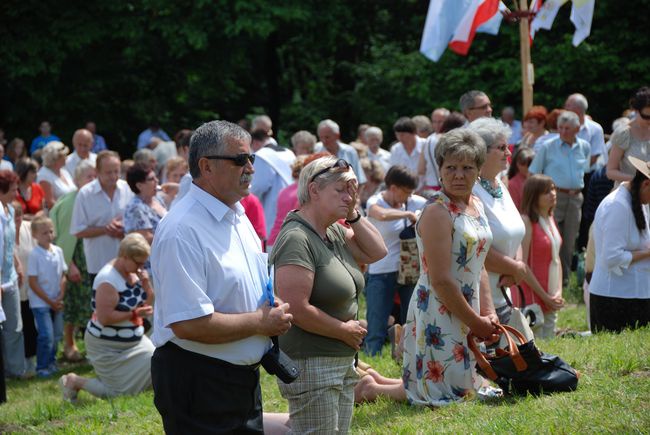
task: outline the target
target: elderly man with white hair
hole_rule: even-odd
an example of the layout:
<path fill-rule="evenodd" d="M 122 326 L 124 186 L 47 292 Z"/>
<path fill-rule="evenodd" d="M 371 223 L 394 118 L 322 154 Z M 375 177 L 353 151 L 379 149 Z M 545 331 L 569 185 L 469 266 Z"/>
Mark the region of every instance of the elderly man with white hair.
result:
<path fill-rule="evenodd" d="M 562 264 L 564 281 L 568 280 L 572 257 L 581 219 L 581 209 L 583 201 L 584 174 L 589 170 L 591 151 L 588 143 L 577 137 L 580 126 L 580 121 L 578 115 L 568 110 L 559 115 L 557 123 L 559 136 L 549 140 L 540 147 L 529 168 L 529 172 L 535 174 L 544 174 L 552 178 L 557 190 L 557 203 L 554 216 L 558 226 L 563 242 L 560 254 Z"/>
<path fill-rule="evenodd" d="M 88 130 L 84 129 L 77 129 L 72 138 L 72 144 L 75 151 L 66 157 L 65 168 L 70 175 L 75 174 L 76 168 L 81 161 L 88 160 L 91 165 L 95 166 L 96 159 L 97 155 L 92 150 L 94 141 L 92 133 Z"/>
<path fill-rule="evenodd" d="M 364 172 L 361 166 L 357 152 L 352 146 L 340 142 L 340 128 L 337 123 L 330 119 L 325 119 L 318 123 L 317 133 L 321 142 L 315 144 L 315 152 L 321 152 L 326 151 L 335 156 L 346 161 L 352 168 L 357 178 L 359 185 L 365 184 L 367 180 Z"/>
<path fill-rule="evenodd" d="M 383 132 L 379 127 L 373 126 L 369 126 L 364 133 L 364 137 L 368 147 L 368 159 L 371 161 L 378 161 L 383 167 L 386 172 L 391 167 L 390 159 L 392 153 L 380 147 L 383 140 Z"/>
<path fill-rule="evenodd" d="M 604 137 L 604 132 L 602 126 L 585 115 L 588 108 L 588 101 L 584 95 L 578 93 L 574 93 L 568 97 L 565 103 L 564 108 L 577 114 L 580 122 L 580 128 L 577 137 L 586 141 L 590 146 L 591 153 L 589 173 L 596 169 L 595 165 L 599 155 L 604 155 L 606 161 L 606 149 Z"/>

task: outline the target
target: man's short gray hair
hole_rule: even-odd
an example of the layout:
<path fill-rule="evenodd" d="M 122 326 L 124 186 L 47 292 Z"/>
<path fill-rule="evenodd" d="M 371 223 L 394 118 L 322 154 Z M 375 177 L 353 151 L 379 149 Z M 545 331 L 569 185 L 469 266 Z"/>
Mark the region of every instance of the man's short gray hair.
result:
<path fill-rule="evenodd" d="M 292 135 L 291 140 L 292 147 L 295 148 L 299 144 L 305 144 L 309 145 L 310 153 L 313 153 L 314 147 L 318 139 L 310 132 L 305 130 L 301 130 Z"/>
<path fill-rule="evenodd" d="M 581 109 L 585 114 L 588 108 L 588 101 L 586 97 L 582 94 L 578 93 L 575 93 L 570 95 L 567 99 L 572 101 L 576 103 Z"/>
<path fill-rule="evenodd" d="M 449 116 L 450 112 L 449 109 L 442 107 L 441 108 L 437 108 L 432 111 L 431 116 L 432 116 L 437 112 L 446 117 Z"/>
<path fill-rule="evenodd" d="M 266 132 L 272 128 L 272 122 L 271 118 L 267 115 L 260 115 L 253 118 L 251 125 L 251 131 L 255 131 L 259 129 L 263 130 Z"/>
<path fill-rule="evenodd" d="M 190 140 L 189 163 L 190 173 L 193 179 L 200 177 L 199 161 L 202 157 L 210 155 L 220 155 L 226 147 L 232 141 L 251 141 L 251 137 L 248 132 L 238 125 L 227 121 L 218 120 L 205 123 L 195 130 Z"/>
<path fill-rule="evenodd" d="M 488 97 L 483 91 L 477 90 L 470 90 L 461 96 L 459 100 L 460 111 L 464 113 L 468 110 L 474 108 L 474 102 L 477 97 L 484 97 L 482 96 Z"/>
<path fill-rule="evenodd" d="M 367 128 L 364 134 L 364 138 L 367 140 L 371 137 L 375 137 L 381 139 L 379 140 L 383 140 L 383 133 L 382 131 L 379 127 L 373 126 Z"/>
<path fill-rule="evenodd" d="M 151 149 L 147 148 L 142 148 L 138 150 L 133 154 L 133 159 L 135 163 L 143 163 L 148 165 L 152 159 L 156 159 L 155 154 Z"/>
<path fill-rule="evenodd" d="M 507 141 L 513 131 L 506 124 L 499 120 L 492 118 L 483 117 L 475 120 L 469 124 L 468 128 L 477 133 L 483 140 L 488 150 L 494 146 L 495 146 L 496 142 L 502 139 Z"/>
<path fill-rule="evenodd" d="M 454 158 L 468 159 L 474 161 L 478 169 L 480 169 L 486 158 L 487 149 L 484 141 L 477 133 L 470 129 L 466 128 L 456 128 L 442 135 L 436 145 L 435 150 L 435 158 L 439 167 L 442 168 L 445 159 Z"/>
<path fill-rule="evenodd" d="M 574 127 L 580 127 L 580 120 L 577 114 L 569 110 L 565 110 L 558 116 L 557 123 L 558 127 L 565 124 L 569 124 Z"/>
<path fill-rule="evenodd" d="M 340 128 L 338 124 L 332 120 L 330 119 L 327 119 L 320 121 L 318 125 L 317 130 L 318 131 L 325 127 L 329 128 L 332 132 L 336 134 L 340 134 Z"/>
<path fill-rule="evenodd" d="M 309 185 L 313 176 L 323 170 L 332 167 L 339 159 L 335 156 L 329 156 L 317 159 L 305 166 L 300 173 L 298 184 L 298 189 L 297 194 L 300 205 L 302 206 L 308 203 L 311 199 L 309 193 Z M 314 181 L 317 185 L 318 189 L 320 190 L 331 184 L 340 181 L 346 182 L 357 179 L 351 167 L 345 172 L 332 170 L 325 172 L 317 177 Z"/>

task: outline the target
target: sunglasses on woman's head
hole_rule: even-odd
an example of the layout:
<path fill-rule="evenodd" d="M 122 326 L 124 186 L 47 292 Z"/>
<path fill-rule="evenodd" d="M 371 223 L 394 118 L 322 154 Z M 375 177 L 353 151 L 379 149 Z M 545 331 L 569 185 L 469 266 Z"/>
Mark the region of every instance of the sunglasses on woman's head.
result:
<path fill-rule="evenodd" d="M 343 171 L 345 171 L 349 170 L 350 166 L 348 162 L 346 160 L 342 159 L 338 159 L 332 166 L 325 168 L 318 172 L 311 178 L 310 182 L 312 182 L 319 176 L 326 173 L 331 170 L 334 169 L 339 169 Z"/>
<path fill-rule="evenodd" d="M 222 155 L 206 156 L 202 156 L 211 160 L 228 160 L 232 161 L 237 166 L 243 167 L 250 161 L 251 164 L 254 164 L 255 159 L 256 155 L 254 154 L 241 153 L 237 155 Z"/>

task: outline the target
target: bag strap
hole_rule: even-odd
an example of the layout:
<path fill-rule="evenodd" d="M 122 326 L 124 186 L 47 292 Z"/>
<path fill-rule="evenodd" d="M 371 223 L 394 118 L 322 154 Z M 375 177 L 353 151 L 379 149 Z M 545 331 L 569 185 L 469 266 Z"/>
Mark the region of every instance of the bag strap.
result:
<path fill-rule="evenodd" d="M 506 291 L 506 287 L 502 286 L 501 285 L 500 289 L 505 299 L 507 304 L 510 308 L 514 308 L 514 306 Z M 526 304 L 525 294 L 521 286 L 520 285 L 516 285 L 517 288 L 520 296 L 521 306 L 524 307 L 528 304 Z"/>
<path fill-rule="evenodd" d="M 521 355 L 517 346 L 512 339 L 511 334 L 517 338 L 521 344 L 527 343 L 525 337 L 516 329 L 507 325 L 498 324 L 497 327 L 500 331 L 500 334 L 504 335 L 508 343 L 508 352 L 504 351 L 512 360 L 515 367 L 518 372 L 525 371 L 529 366 Z M 468 346 L 473 353 L 477 363 L 481 369 L 487 376 L 490 379 L 494 381 L 498 379 L 498 376 L 483 353 L 478 348 L 475 341 L 475 335 L 470 332 L 467 337 Z"/>

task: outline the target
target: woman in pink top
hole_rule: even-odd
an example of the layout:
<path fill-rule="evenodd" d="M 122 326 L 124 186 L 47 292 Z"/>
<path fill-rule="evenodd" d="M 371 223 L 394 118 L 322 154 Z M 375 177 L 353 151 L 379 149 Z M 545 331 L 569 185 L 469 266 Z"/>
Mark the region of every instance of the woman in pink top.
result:
<path fill-rule="evenodd" d="M 522 203 L 522 216 L 526 229 L 526 233 L 522 242 L 523 260 L 529 265 L 538 281 L 541 285 L 542 289 L 531 287 L 524 282 L 522 284 L 526 304 L 536 303 L 540 305 L 544 314 L 544 323 L 541 329 L 536 332 L 537 336 L 541 338 L 553 337 L 557 319 L 557 312 L 565 304 L 562 295 L 562 272 L 559 253 L 562 240 L 553 217 L 552 213 L 556 203 L 556 188 L 551 178 L 544 175 L 533 175 L 525 182 Z M 519 295 L 514 291 L 515 301 Z M 516 301 L 521 305 L 521 301 Z"/>
<path fill-rule="evenodd" d="M 314 160 L 330 154 L 322 151 L 321 153 L 302 155 L 298 155 L 292 167 L 292 176 L 294 183 L 286 187 L 278 193 L 276 215 L 275 221 L 267 241 L 267 252 L 270 252 L 270 247 L 272 247 L 279 233 L 285 218 L 289 212 L 299 208 L 299 204 L 297 196 L 297 190 L 298 186 L 297 181 L 302 168 Z"/>
<path fill-rule="evenodd" d="M 524 147 L 520 146 L 512 158 L 511 164 L 508 171 L 508 190 L 515 206 L 521 213 L 521 204 L 524 184 L 529 175 L 529 171 L 528 169 L 533 159 L 535 154 L 532 148 Z"/>

